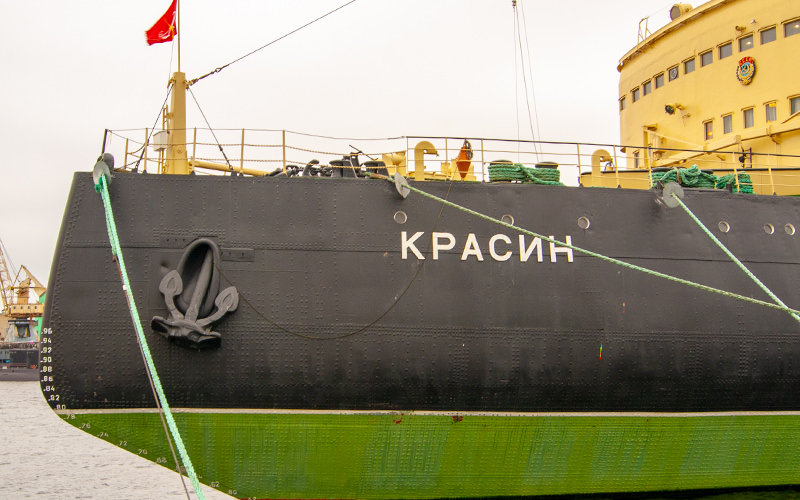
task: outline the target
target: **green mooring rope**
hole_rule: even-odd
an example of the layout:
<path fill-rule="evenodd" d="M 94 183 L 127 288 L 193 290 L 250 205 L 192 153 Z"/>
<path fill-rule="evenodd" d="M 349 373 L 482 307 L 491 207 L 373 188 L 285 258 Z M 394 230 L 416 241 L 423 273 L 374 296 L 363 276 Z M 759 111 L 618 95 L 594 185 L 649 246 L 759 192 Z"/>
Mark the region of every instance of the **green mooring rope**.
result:
<path fill-rule="evenodd" d="M 743 301 L 786 312 L 795 315 L 800 314 L 800 310 L 793 309 L 781 304 L 777 304 L 764 301 L 704 285 L 632 264 L 556 240 L 485 215 L 423 191 L 409 184 L 405 186 L 412 191 L 453 208 L 524 234 L 538 238 L 543 240 L 601 260 L 634 270 L 710 292 Z M 394 184 L 394 179 L 387 177 L 388 181 Z"/>
<path fill-rule="evenodd" d="M 101 194 L 105 210 L 106 223 L 113 254 L 117 259 L 120 273 L 123 283 L 123 289 L 125 293 L 134 325 L 142 351 L 146 360 L 146 364 L 170 430 L 187 473 L 193 485 L 197 497 L 201 500 L 205 500 L 204 494 L 185 448 L 162 387 L 145 337 L 141 326 L 141 322 L 130 285 L 115 224 L 107 182 L 105 175 L 101 175 L 99 181 L 95 186 L 95 190 Z"/>
<path fill-rule="evenodd" d="M 779 305 L 785 308 L 787 307 L 781 300 L 754 275 L 752 274 L 750 270 L 721 243 L 683 202 L 675 193 L 671 193 L 671 195 L 707 235 L 716 244 L 736 263 L 738 267 L 744 271 L 757 285 Z M 792 311 L 790 315 L 800 323 L 800 316 Z"/>
<path fill-rule="evenodd" d="M 688 168 L 674 168 L 665 172 L 652 172 L 652 182 L 651 187 L 656 187 L 659 181 L 665 184 L 671 181 L 676 182 L 685 187 L 713 189 L 727 189 L 727 185 L 733 185 L 733 191 L 750 194 L 754 192 L 751 178 L 747 173 L 730 174 L 719 177 L 714 174 L 705 172 L 699 169 L 696 164 Z"/>
<path fill-rule="evenodd" d="M 488 167 L 490 182 L 507 181 L 516 181 L 524 183 L 531 183 L 547 185 L 564 185 L 560 180 L 560 171 L 555 168 L 534 168 L 526 167 L 522 164 L 500 163 L 494 163 Z"/>

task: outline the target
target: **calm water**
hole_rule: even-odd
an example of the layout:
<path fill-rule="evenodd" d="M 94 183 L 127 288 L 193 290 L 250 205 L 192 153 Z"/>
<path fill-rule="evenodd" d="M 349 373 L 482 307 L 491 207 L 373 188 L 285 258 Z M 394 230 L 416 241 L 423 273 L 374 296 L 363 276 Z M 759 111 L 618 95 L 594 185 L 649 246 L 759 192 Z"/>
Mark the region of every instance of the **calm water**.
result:
<path fill-rule="evenodd" d="M 89 435 L 62 421 L 46 404 L 41 394 L 38 382 L 1 382 L 0 387 L 0 500 L 34 499 L 43 500 L 83 499 L 88 500 L 175 500 L 187 498 L 180 479 L 177 474 Z M 684 495 L 677 498 L 691 500 L 800 500 L 800 489 L 779 491 L 692 495 Z M 204 491 L 207 500 L 220 500 L 233 498 L 206 487 Z M 636 500 L 663 500 L 665 496 L 637 496 Z M 591 500 L 616 500 L 611 497 L 591 497 Z M 191 499 L 198 498 L 192 492 Z"/>
<path fill-rule="evenodd" d="M 37 382 L 1 382 L 0 387 L 0 500 L 30 499 L 47 500 L 82 499 L 89 500 L 159 500 L 164 499 L 175 500 L 187 498 L 179 476 L 171 471 L 78 430 L 60 419 L 45 402 Z M 204 488 L 205 497 L 209 500 L 229 500 L 233 498 L 212 489 Z M 191 499 L 197 499 L 187 478 L 187 488 L 192 492 Z"/>

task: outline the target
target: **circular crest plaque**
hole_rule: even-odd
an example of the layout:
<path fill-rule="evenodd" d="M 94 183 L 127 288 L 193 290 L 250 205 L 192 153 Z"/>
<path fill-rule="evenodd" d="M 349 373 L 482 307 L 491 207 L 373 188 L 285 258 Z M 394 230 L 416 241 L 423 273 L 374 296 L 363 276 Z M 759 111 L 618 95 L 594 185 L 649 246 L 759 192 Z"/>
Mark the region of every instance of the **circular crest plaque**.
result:
<path fill-rule="evenodd" d="M 750 84 L 754 76 L 756 68 L 754 59 L 751 57 L 743 57 L 739 62 L 736 71 L 736 76 L 739 81 L 744 85 Z"/>

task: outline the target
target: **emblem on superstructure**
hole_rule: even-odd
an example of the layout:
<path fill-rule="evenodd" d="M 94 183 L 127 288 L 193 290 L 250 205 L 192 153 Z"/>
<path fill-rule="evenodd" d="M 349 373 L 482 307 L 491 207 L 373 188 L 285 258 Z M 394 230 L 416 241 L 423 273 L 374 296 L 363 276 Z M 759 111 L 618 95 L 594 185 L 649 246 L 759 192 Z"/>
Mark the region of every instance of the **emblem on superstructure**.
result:
<path fill-rule="evenodd" d="M 743 57 L 739 62 L 736 71 L 736 76 L 739 81 L 744 85 L 750 84 L 754 76 L 756 68 L 754 59 L 751 57 Z"/>

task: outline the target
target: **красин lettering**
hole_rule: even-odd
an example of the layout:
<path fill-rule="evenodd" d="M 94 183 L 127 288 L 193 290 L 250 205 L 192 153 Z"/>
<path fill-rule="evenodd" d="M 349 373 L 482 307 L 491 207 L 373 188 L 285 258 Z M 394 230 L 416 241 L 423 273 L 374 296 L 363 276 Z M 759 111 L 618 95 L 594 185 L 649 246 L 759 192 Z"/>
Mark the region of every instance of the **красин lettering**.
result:
<path fill-rule="evenodd" d="M 524 235 L 518 235 L 518 246 L 513 243 L 511 238 L 504 234 L 494 234 L 488 241 L 488 254 L 494 261 L 507 261 L 515 255 L 514 250 L 518 249 L 518 255 L 520 262 L 528 262 L 535 250 L 537 262 L 543 262 L 543 247 L 542 238 L 536 237 L 529 242 Z M 453 234 L 445 232 L 432 232 L 430 236 L 430 252 L 433 260 L 438 260 L 441 252 L 453 250 L 457 245 L 461 252 L 461 260 L 465 261 L 473 257 L 478 261 L 484 261 L 484 256 L 477 237 L 474 233 L 469 233 L 463 243 L 463 249 Z M 425 260 L 424 256 L 417 246 L 418 242 L 425 241 L 425 232 L 417 232 L 409 237 L 407 231 L 401 231 L 401 255 L 404 260 L 408 259 L 410 251 L 418 260 Z M 549 248 L 550 262 L 556 263 L 558 253 L 565 255 L 569 263 L 573 263 L 573 252 L 571 248 L 559 246 L 549 241 Z M 565 235 L 565 241 L 566 245 L 572 245 L 571 235 Z M 554 240 L 554 235 L 549 237 Z"/>

